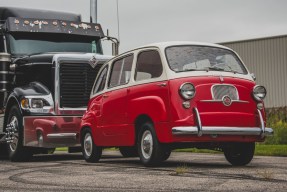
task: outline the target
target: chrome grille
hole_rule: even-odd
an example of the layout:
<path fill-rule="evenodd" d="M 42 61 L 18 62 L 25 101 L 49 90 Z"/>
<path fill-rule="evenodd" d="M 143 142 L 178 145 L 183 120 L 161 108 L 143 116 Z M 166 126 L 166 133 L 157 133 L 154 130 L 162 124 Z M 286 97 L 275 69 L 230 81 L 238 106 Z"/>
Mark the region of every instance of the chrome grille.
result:
<path fill-rule="evenodd" d="M 60 107 L 69 107 L 73 108 L 86 107 L 88 103 L 90 97 L 90 93 L 97 74 L 102 64 L 98 64 L 94 69 L 87 63 L 61 63 L 60 66 Z"/>
<path fill-rule="evenodd" d="M 236 88 L 234 86 L 230 85 L 214 85 L 212 88 L 212 95 L 214 100 L 222 100 L 223 97 L 227 95 L 228 96 L 233 100 L 239 100 L 238 92 Z"/>

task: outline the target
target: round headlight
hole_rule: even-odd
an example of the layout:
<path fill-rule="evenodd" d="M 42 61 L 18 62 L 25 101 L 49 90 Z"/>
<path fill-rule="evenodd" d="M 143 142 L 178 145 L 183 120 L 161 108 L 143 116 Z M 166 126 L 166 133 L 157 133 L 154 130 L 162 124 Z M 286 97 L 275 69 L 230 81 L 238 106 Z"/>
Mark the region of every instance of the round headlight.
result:
<path fill-rule="evenodd" d="M 256 86 L 255 86 L 253 90 L 253 94 L 254 98 L 258 101 L 262 101 L 266 96 L 267 92 L 264 86 L 260 86 L 258 85 Z"/>
<path fill-rule="evenodd" d="M 189 83 L 185 83 L 181 85 L 179 91 L 180 94 L 183 98 L 184 99 L 188 100 L 193 98 L 195 95 L 195 88 L 193 84 Z"/>

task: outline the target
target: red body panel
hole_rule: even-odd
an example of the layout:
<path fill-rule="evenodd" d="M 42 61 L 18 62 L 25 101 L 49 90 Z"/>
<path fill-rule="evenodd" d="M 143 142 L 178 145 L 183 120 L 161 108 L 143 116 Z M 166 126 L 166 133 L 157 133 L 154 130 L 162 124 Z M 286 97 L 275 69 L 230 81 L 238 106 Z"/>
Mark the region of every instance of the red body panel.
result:
<path fill-rule="evenodd" d="M 83 116 L 82 127 L 87 126 L 92 128 L 95 143 L 100 146 L 130 146 L 135 145 L 136 136 L 135 133 L 135 122 L 138 117 L 142 115 L 146 115 L 153 121 L 158 139 L 162 143 L 185 142 L 222 142 L 237 141 L 246 142 L 263 141 L 259 136 L 219 136 L 215 138 L 210 136 L 177 136 L 172 134 L 172 128 L 179 126 L 197 126 L 194 113 L 192 108 L 197 108 L 199 112 L 203 126 L 250 127 L 260 127 L 260 121 L 257 112 L 257 103 L 252 96 L 252 90 L 256 83 L 248 80 L 229 77 L 224 77 L 223 82 L 219 77 L 211 76 L 191 77 L 174 79 L 166 81 L 150 83 L 133 86 L 105 93 L 94 98 L 90 101 L 87 113 Z M 215 84 L 229 84 L 235 86 L 238 92 L 240 102 L 233 102 L 230 106 L 226 106 L 221 102 L 213 102 L 212 99 L 211 87 Z M 186 82 L 190 82 L 195 86 L 196 94 L 194 98 L 190 100 L 191 106 L 189 109 L 185 109 L 182 104 L 184 100 L 179 94 L 179 87 Z"/>

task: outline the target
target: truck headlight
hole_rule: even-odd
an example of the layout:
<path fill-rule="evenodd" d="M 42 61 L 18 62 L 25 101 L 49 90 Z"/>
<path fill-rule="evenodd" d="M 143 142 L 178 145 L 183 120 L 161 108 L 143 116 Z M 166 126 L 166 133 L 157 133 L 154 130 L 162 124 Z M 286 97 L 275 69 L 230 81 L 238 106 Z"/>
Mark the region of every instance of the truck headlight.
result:
<path fill-rule="evenodd" d="M 180 86 L 179 90 L 179 94 L 184 98 L 182 99 L 188 100 L 192 99 L 195 95 L 195 88 L 193 84 L 189 83 L 184 83 Z"/>
<path fill-rule="evenodd" d="M 38 99 L 34 98 L 36 99 L 31 99 L 31 108 L 43 108 L 44 107 L 44 103 L 42 99 Z"/>
<path fill-rule="evenodd" d="M 262 86 L 256 85 L 253 89 L 253 95 L 255 99 L 255 100 L 260 101 L 262 101 L 266 96 L 267 92 L 264 86 Z"/>

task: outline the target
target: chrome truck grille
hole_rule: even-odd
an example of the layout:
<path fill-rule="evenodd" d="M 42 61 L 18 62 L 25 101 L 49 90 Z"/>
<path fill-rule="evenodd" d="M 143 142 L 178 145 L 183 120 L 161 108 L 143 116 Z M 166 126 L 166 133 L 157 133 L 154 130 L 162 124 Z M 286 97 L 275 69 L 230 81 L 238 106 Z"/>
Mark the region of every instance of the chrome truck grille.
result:
<path fill-rule="evenodd" d="M 74 108 L 79 108 L 86 107 L 88 103 L 90 97 L 90 93 L 97 74 L 102 64 L 98 64 L 94 69 L 87 63 L 60 63 L 60 77 L 59 81 L 60 85 L 59 84 L 60 90 L 60 107 L 63 108 L 67 107 Z"/>
<path fill-rule="evenodd" d="M 238 92 L 236 88 L 237 87 L 235 87 L 231 85 L 214 85 L 212 88 L 212 94 L 213 100 L 222 100 L 223 97 L 227 95 L 228 96 L 233 100 L 239 100 Z"/>

